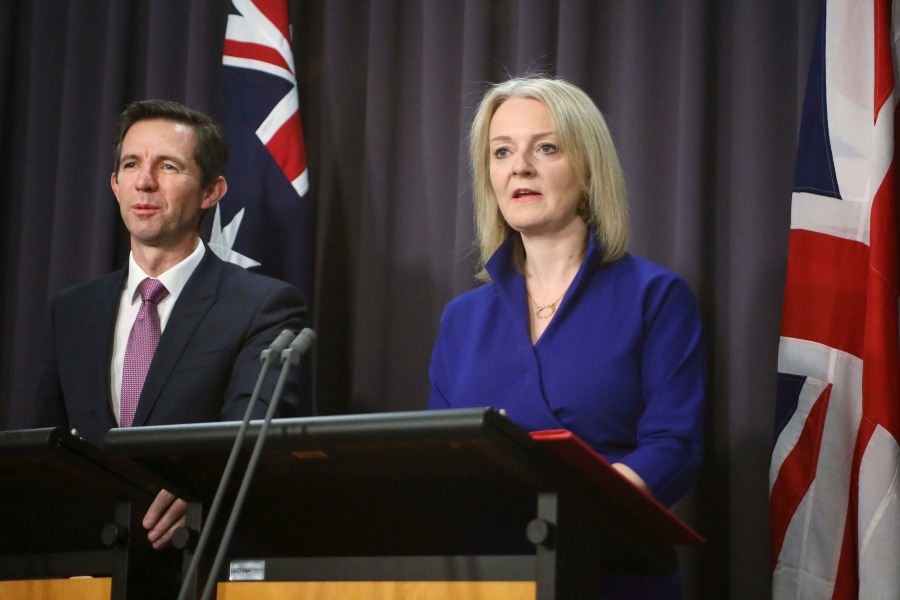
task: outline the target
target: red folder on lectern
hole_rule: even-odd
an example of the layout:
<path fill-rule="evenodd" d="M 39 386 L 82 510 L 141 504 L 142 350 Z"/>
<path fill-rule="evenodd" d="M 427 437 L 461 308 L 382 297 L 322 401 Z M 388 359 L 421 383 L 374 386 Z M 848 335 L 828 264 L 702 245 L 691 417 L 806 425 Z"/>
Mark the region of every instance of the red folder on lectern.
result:
<path fill-rule="evenodd" d="M 567 464 L 597 491 L 602 493 L 607 501 L 623 509 L 623 513 L 629 513 L 648 528 L 652 530 L 667 543 L 675 545 L 695 545 L 705 543 L 705 539 L 687 526 L 651 496 L 626 479 L 615 470 L 610 463 L 597 453 L 575 434 L 567 430 L 546 430 L 531 432 L 531 437 L 554 455 Z"/>

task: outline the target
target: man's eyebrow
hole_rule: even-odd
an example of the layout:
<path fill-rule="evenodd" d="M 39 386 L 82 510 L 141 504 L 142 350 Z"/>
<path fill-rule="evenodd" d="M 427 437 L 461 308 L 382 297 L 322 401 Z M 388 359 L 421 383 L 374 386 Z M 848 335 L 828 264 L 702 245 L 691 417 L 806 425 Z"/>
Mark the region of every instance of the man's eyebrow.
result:
<path fill-rule="evenodd" d="M 161 155 L 156 158 L 155 162 L 161 162 L 166 161 L 173 162 L 177 164 L 182 167 L 186 167 L 188 163 L 187 161 L 177 156 L 169 155 Z"/>
<path fill-rule="evenodd" d="M 188 163 L 184 159 L 171 155 L 161 155 L 154 158 L 153 162 L 172 162 L 182 167 L 186 167 Z M 132 153 L 130 154 L 123 154 L 120 160 L 120 163 L 124 163 L 128 161 L 135 160 L 140 158 L 136 153 Z"/>

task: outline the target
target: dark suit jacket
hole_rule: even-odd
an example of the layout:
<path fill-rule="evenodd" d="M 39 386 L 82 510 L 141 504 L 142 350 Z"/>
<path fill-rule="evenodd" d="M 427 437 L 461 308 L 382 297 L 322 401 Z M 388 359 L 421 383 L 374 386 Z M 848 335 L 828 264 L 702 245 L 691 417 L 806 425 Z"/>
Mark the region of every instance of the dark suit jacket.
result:
<path fill-rule="evenodd" d="M 284 328 L 299 331 L 304 325 L 305 307 L 299 290 L 283 282 L 257 274 L 221 260 L 209 249 L 183 289 L 174 306 L 148 372 L 134 420 L 133 426 L 191 423 L 242 419 L 261 368 L 260 354 Z M 36 403 L 33 427 L 60 426 L 75 428 L 84 439 L 101 446 L 105 432 L 117 426 L 110 405 L 110 363 L 119 301 L 127 276 L 127 267 L 101 278 L 60 292 L 53 302 Z M 280 417 L 309 413 L 308 393 L 301 393 L 299 375 L 292 374 L 278 408 Z M 263 417 L 281 364 L 274 363 L 254 411 L 254 418 Z"/>

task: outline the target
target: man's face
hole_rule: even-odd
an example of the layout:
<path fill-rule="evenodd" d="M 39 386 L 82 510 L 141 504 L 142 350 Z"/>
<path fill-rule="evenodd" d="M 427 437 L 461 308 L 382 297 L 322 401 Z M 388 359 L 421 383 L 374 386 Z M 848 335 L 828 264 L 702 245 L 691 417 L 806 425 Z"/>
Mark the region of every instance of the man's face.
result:
<path fill-rule="evenodd" d="M 221 177 L 205 189 L 201 187 L 201 171 L 193 155 L 196 137 L 190 126 L 172 121 L 154 119 L 135 122 L 128 130 L 123 140 L 118 172 L 112 174 L 111 185 L 119 204 L 122 218 L 131 235 L 133 245 L 157 248 L 161 250 L 176 250 L 195 243 L 200 218 L 204 210 L 214 206 L 224 193 L 219 187 L 225 183 Z"/>

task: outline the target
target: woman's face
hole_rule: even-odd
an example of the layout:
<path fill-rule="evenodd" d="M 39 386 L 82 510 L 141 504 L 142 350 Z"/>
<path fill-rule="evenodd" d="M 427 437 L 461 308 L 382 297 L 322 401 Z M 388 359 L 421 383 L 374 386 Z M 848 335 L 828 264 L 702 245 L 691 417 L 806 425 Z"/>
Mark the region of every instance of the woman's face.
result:
<path fill-rule="evenodd" d="M 579 201 L 583 195 L 575 172 L 566 154 L 561 150 L 548 112 L 543 102 L 528 98 L 511 98 L 497 108 L 489 124 L 490 179 L 503 217 L 512 228 L 525 236 L 556 236 L 577 231 L 582 233 L 584 225 L 577 212 Z"/>

